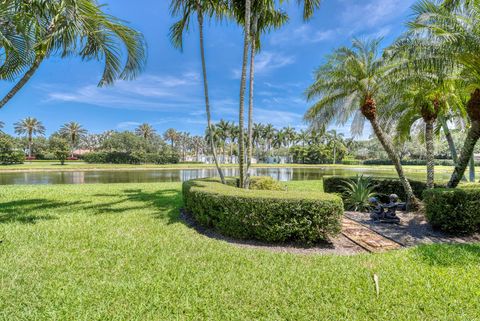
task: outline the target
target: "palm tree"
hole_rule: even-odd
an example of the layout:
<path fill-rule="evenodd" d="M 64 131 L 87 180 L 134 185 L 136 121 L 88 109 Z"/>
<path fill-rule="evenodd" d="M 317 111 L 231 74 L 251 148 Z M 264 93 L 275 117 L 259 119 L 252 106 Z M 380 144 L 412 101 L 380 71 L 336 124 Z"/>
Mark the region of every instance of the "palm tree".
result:
<path fill-rule="evenodd" d="M 143 68 L 146 58 L 146 47 L 142 34 L 126 26 L 124 22 L 102 11 L 103 7 L 94 0 L 78 0 L 74 1 L 60 0 L 56 1 L 32 0 L 27 1 L 17 0 L 9 0 L 13 5 L 12 15 L 24 17 L 18 22 L 17 18 L 9 21 L 12 23 L 17 22 L 14 26 L 17 30 L 23 30 L 27 24 L 30 32 L 16 34 L 18 38 L 23 38 L 25 43 L 34 42 L 26 51 L 24 61 L 28 61 L 21 70 L 17 70 L 16 73 L 26 70 L 24 74 L 0 102 L 0 109 L 4 106 L 20 91 L 36 72 L 44 60 L 57 54 L 61 57 L 76 55 L 83 60 L 99 60 L 104 62 L 104 71 L 98 86 L 113 84 L 116 79 L 129 80 L 135 78 Z M 126 58 L 122 56 L 123 51 L 127 54 Z"/>
<path fill-rule="evenodd" d="M 21 135 L 26 135 L 28 140 L 28 157 L 31 159 L 32 155 L 33 135 L 44 135 L 45 131 L 45 128 L 42 123 L 35 118 L 31 117 L 28 117 L 14 124 L 14 129 L 16 134 Z"/>
<path fill-rule="evenodd" d="M 226 154 L 225 150 L 227 143 L 228 140 L 231 139 L 231 127 L 230 122 L 229 122 L 222 119 L 216 124 L 216 126 L 219 131 L 219 137 L 221 141 L 222 147 L 222 152 L 224 160 L 224 163 L 226 160 Z"/>
<path fill-rule="evenodd" d="M 176 48 L 183 49 L 183 33 L 189 29 L 190 21 L 192 14 L 196 13 L 199 30 L 200 51 L 201 57 L 205 104 L 207 119 L 207 129 L 208 131 L 212 130 L 211 112 L 210 105 L 207 72 L 205 57 L 204 38 L 203 30 L 204 20 L 204 16 L 210 17 L 214 16 L 220 19 L 224 16 L 227 10 L 223 1 L 219 0 L 204 1 L 194 0 L 172 0 L 171 5 L 171 11 L 173 16 L 180 16 L 180 20 L 178 21 L 171 27 L 170 32 L 171 39 L 173 44 Z M 210 141 L 210 145 L 214 161 L 221 180 L 224 185 L 226 183 L 222 169 L 219 164 L 212 134 L 207 135 Z"/>
<path fill-rule="evenodd" d="M 63 125 L 60 129 L 59 133 L 64 136 L 67 137 L 71 145 L 71 156 L 74 157 L 74 150 L 78 143 L 80 139 L 86 135 L 87 134 L 87 130 L 82 127 L 79 123 L 75 122 L 72 121 Z"/>
<path fill-rule="evenodd" d="M 469 96 L 466 108 L 470 121 L 470 126 L 458 161 L 447 187 L 456 187 L 465 173 L 466 168 L 471 160 L 474 148 L 480 136 L 480 72 L 480 61 L 479 57 L 480 47 L 480 30 L 478 26 L 480 22 L 480 3 L 476 1 L 467 1 L 451 0 L 445 1 L 445 7 L 434 2 L 425 0 L 412 7 L 416 18 L 409 24 L 410 30 L 409 36 L 404 41 L 411 48 L 416 48 L 412 55 L 417 56 L 416 65 L 446 65 L 459 70 L 464 89 L 468 90 Z"/>
<path fill-rule="evenodd" d="M 166 141 L 170 141 L 171 147 L 173 149 L 175 145 L 175 143 L 178 139 L 179 134 L 178 133 L 175 129 L 171 128 L 165 132 L 163 136 Z"/>
<path fill-rule="evenodd" d="M 303 130 L 301 130 L 297 135 L 297 141 L 301 143 L 302 145 L 303 148 L 308 142 L 310 134 L 309 131 Z"/>
<path fill-rule="evenodd" d="M 327 144 L 332 145 L 333 151 L 333 164 L 336 164 L 337 162 L 337 147 L 341 144 L 343 144 L 343 139 L 342 139 L 344 135 L 342 133 L 338 134 L 336 130 L 331 130 L 327 132 L 329 143 Z"/>
<path fill-rule="evenodd" d="M 263 137 L 266 143 L 266 152 L 269 153 L 270 153 L 272 145 L 273 139 L 275 138 L 276 132 L 276 131 L 273 125 L 271 124 L 266 124 L 264 127 Z"/>
<path fill-rule="evenodd" d="M 150 124 L 144 123 L 140 125 L 135 129 L 135 133 L 140 136 L 144 138 L 146 141 L 151 138 L 155 136 L 156 131 Z"/>
<path fill-rule="evenodd" d="M 307 111 L 305 118 L 314 128 L 325 129 L 327 125 L 333 121 L 344 123 L 353 117 L 352 128 L 352 134 L 358 134 L 363 128 L 364 119 L 368 120 L 372 126 L 374 132 L 393 163 L 407 196 L 409 205 L 415 209 L 419 203 L 413 192 L 411 185 L 406 178 L 398 155 L 390 139 L 379 124 L 377 113 L 377 101 L 381 103 L 381 94 L 387 73 L 388 67 L 383 59 L 378 55 L 380 40 L 362 41 L 354 39 L 352 48 L 343 47 L 336 50 L 328 58 L 327 62 L 316 71 L 316 82 L 308 88 L 306 93 L 309 100 L 320 97 L 318 101 Z"/>

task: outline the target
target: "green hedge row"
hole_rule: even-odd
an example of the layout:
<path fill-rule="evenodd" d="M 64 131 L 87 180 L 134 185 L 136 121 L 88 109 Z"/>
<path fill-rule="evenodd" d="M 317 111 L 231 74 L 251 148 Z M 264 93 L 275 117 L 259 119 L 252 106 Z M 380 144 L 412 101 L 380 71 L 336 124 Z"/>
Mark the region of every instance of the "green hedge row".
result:
<path fill-rule="evenodd" d="M 393 194 L 397 194 L 401 200 L 406 201 L 406 195 L 402 184 L 399 179 L 389 178 L 372 178 L 372 183 L 375 187 L 374 192 L 378 193 L 381 200 L 384 202 L 388 201 L 388 195 Z M 329 193 L 341 193 L 343 192 L 342 188 L 345 184 L 345 180 L 354 179 L 353 177 L 330 176 L 332 177 L 324 177 L 323 180 L 324 192 Z M 415 195 L 416 196 L 421 199 L 423 193 L 426 189 L 426 183 L 421 181 L 409 180 Z"/>
<path fill-rule="evenodd" d="M 179 162 L 179 156 L 176 154 L 167 154 L 138 152 L 134 152 L 130 153 L 113 151 L 111 152 L 92 152 L 84 155 L 83 160 L 88 163 L 92 163 L 101 164 L 105 163 L 108 164 L 133 164 L 133 165 L 149 163 L 154 164 L 174 164 Z"/>
<path fill-rule="evenodd" d="M 423 193 L 424 199 L 426 217 L 430 224 L 434 227 L 449 233 L 456 234 L 470 234 L 476 232 L 480 232 L 480 185 L 466 185 L 453 189 L 439 189 L 427 190 Z"/>
<path fill-rule="evenodd" d="M 253 239 L 270 242 L 279 242 L 292 241 L 309 244 L 325 240 L 330 236 L 337 235 L 341 230 L 341 221 L 343 214 L 343 203 L 340 197 L 318 192 L 296 192 L 257 190 L 246 190 L 235 187 L 235 179 L 231 180 L 227 186 L 213 179 L 200 179 L 183 182 L 183 197 L 186 210 L 193 215 L 198 222 L 204 226 L 213 227 L 225 235 L 241 239 Z"/>

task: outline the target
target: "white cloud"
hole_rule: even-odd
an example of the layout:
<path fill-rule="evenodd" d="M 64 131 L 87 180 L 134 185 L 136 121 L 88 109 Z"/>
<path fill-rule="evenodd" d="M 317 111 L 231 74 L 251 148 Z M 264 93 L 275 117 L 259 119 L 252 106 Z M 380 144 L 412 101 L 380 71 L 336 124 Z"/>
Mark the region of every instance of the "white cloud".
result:
<path fill-rule="evenodd" d="M 310 25 L 303 25 L 293 30 L 289 30 L 273 34 L 270 39 L 270 43 L 273 45 L 298 43 L 305 44 L 320 43 L 318 42 L 327 41 L 333 39 L 337 35 L 338 31 L 333 29 L 327 30 L 316 30 Z"/>
<path fill-rule="evenodd" d="M 186 72 L 180 76 L 163 75 L 165 76 L 145 75 L 132 82 L 122 81 L 118 82 L 114 87 L 100 88 L 92 85 L 88 85 L 72 89 L 70 87 L 64 89 L 60 86 L 44 86 L 40 88 L 47 92 L 47 101 L 73 102 L 105 107 L 123 109 L 146 110 L 165 110 L 173 108 L 177 109 L 182 108 L 194 108 L 202 104 L 202 89 L 198 74 L 190 72 Z"/>
<path fill-rule="evenodd" d="M 255 74 L 258 75 L 265 74 L 273 70 L 281 68 L 294 63 L 295 61 L 295 57 L 283 54 L 279 52 L 263 51 L 256 57 L 255 62 Z M 241 69 L 233 69 L 233 77 L 238 80 L 241 76 Z"/>

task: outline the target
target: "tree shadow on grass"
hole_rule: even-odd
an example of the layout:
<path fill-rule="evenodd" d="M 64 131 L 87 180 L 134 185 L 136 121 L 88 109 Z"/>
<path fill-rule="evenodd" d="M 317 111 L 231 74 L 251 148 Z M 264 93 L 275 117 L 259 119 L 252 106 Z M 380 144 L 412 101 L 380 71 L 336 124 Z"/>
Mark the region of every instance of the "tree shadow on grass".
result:
<path fill-rule="evenodd" d="M 480 264 L 480 244 L 434 244 L 430 245 L 420 245 L 414 249 L 414 253 L 425 263 L 432 266 L 440 266 L 447 267 L 451 266 L 476 265 Z"/>
<path fill-rule="evenodd" d="M 161 190 L 153 192 L 146 192 L 141 189 L 127 189 L 122 191 L 122 194 L 95 194 L 94 197 L 114 197 L 118 199 L 116 200 L 104 203 L 97 203 L 85 208 L 88 209 L 93 209 L 96 214 L 116 213 L 119 214 L 127 211 L 139 209 L 144 209 L 147 207 L 152 207 L 156 210 L 155 217 L 161 219 L 167 218 L 169 224 L 179 222 L 179 217 L 178 210 L 181 204 L 181 192 L 175 189 Z M 126 202 L 131 202 L 140 203 L 140 205 L 124 207 L 114 207 Z"/>
<path fill-rule="evenodd" d="M 0 204 L 0 224 L 18 222 L 26 224 L 34 224 L 39 221 L 57 219 L 57 217 L 52 215 L 44 215 L 40 213 L 48 210 L 64 208 L 66 209 L 83 203 L 79 201 L 73 202 L 60 202 L 44 199 L 28 199 L 26 200 L 19 200 L 1 203 Z"/>

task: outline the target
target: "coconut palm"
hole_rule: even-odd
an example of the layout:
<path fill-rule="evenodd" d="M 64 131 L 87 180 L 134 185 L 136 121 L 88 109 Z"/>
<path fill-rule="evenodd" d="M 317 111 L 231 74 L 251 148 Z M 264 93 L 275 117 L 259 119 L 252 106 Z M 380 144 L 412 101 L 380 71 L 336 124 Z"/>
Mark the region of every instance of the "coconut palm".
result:
<path fill-rule="evenodd" d="M 408 36 L 404 41 L 413 51 L 411 56 L 418 57 L 415 62 L 417 66 L 432 65 L 446 65 L 459 70 L 463 88 L 468 91 L 469 96 L 466 108 L 470 121 L 470 126 L 459 158 L 447 187 L 456 187 L 463 176 L 473 154 L 473 150 L 480 136 L 480 40 L 480 3 L 476 1 L 445 1 L 446 7 L 435 2 L 424 0 L 413 7 L 415 18 L 409 25 L 410 29 Z"/>
<path fill-rule="evenodd" d="M 183 38 L 184 32 L 188 30 L 190 25 L 190 21 L 193 14 L 196 14 L 198 24 L 201 60 L 204 89 L 205 106 L 207 119 L 207 130 L 212 130 L 211 112 L 209 94 L 205 55 L 203 25 L 205 16 L 210 17 L 214 16 L 220 20 L 226 14 L 227 10 L 224 1 L 218 0 L 205 1 L 191 0 L 171 0 L 171 12 L 173 16 L 179 16 L 181 19 L 172 25 L 170 32 L 171 41 L 176 48 L 183 49 Z M 226 183 L 223 172 L 218 161 L 215 145 L 213 138 L 213 134 L 206 135 L 210 141 L 210 145 L 214 161 L 222 183 Z"/>
<path fill-rule="evenodd" d="M 25 24 L 32 30 L 29 34 L 34 42 L 27 54 L 33 58 L 24 58 L 30 60 L 25 72 L 0 102 L 0 109 L 4 106 L 20 91 L 36 72 L 44 60 L 56 55 L 63 57 L 75 55 L 84 60 L 96 60 L 104 62 L 104 69 L 99 86 L 112 84 L 117 79 L 129 80 L 135 78 L 143 68 L 145 61 L 145 44 L 142 34 L 126 26 L 124 22 L 102 11 L 103 7 L 94 0 L 61 0 L 55 1 L 33 0 L 26 1 L 18 0 L 9 0 L 14 6 L 15 10 L 12 14 L 24 18 L 13 25 L 20 30 L 25 29 Z M 16 36 L 25 38 L 24 33 L 20 33 Z M 124 52 L 128 55 L 122 58 Z"/>
<path fill-rule="evenodd" d="M 74 157 L 74 150 L 80 140 L 81 139 L 87 134 L 87 130 L 82 127 L 79 123 L 75 122 L 72 121 L 63 125 L 60 129 L 59 133 L 64 136 L 67 137 L 71 147 L 71 156 Z"/>
<path fill-rule="evenodd" d="M 150 124 L 144 123 L 140 125 L 135 129 L 135 133 L 140 136 L 144 138 L 144 140 L 148 140 L 155 136 L 156 131 Z"/>
<path fill-rule="evenodd" d="M 14 124 L 14 129 L 16 134 L 21 135 L 26 135 L 28 142 L 28 157 L 31 158 L 32 156 L 33 136 L 38 135 L 44 135 L 45 131 L 45 128 L 42 123 L 35 118 L 31 117 L 28 117 Z"/>
<path fill-rule="evenodd" d="M 231 141 L 231 123 L 222 119 L 216 124 L 216 126 L 219 132 L 219 137 L 221 142 L 222 148 L 222 152 L 224 160 L 225 162 L 226 158 L 226 152 L 225 150 L 229 139 Z"/>
<path fill-rule="evenodd" d="M 341 145 L 343 145 L 343 136 L 345 136 L 341 133 L 337 133 L 337 131 L 335 130 L 331 130 L 326 133 L 327 134 L 328 144 L 332 145 L 333 153 L 333 164 L 337 164 L 337 147 Z"/>
<path fill-rule="evenodd" d="M 352 134 L 357 134 L 362 131 L 365 119 L 369 121 L 376 136 L 379 140 L 393 163 L 408 198 L 409 205 L 416 208 L 419 203 L 414 194 L 411 186 L 405 175 L 398 155 L 390 139 L 380 125 L 377 113 L 377 102 L 382 102 L 382 91 L 388 69 L 385 60 L 380 57 L 379 52 L 380 40 L 362 41 L 355 39 L 351 48 L 343 47 L 336 50 L 328 58 L 327 62 L 317 70 L 315 82 L 307 89 L 306 93 L 309 101 L 319 97 L 318 101 L 308 110 L 304 119 L 309 122 L 313 128 L 324 130 L 330 122 L 344 123 L 353 117 Z"/>

